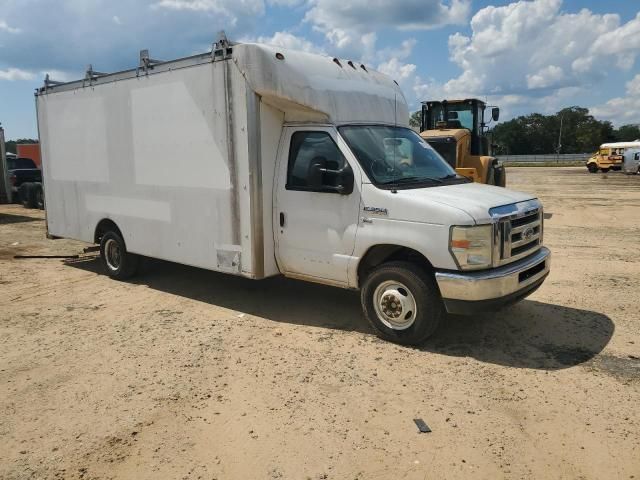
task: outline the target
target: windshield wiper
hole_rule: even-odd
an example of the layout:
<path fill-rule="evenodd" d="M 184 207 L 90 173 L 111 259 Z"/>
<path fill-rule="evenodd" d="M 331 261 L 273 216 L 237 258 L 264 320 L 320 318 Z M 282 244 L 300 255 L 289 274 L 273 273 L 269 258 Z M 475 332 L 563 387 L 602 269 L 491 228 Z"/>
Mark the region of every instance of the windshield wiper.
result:
<path fill-rule="evenodd" d="M 456 173 L 457 174 L 450 174 L 446 176 L 441 178 L 441 180 L 457 179 L 465 181 L 467 183 L 472 181 L 467 177 L 465 177 Z"/>
<path fill-rule="evenodd" d="M 441 179 L 430 177 L 407 176 L 409 177 L 400 177 L 387 181 L 380 183 L 383 185 L 399 184 L 410 183 L 432 182 L 437 183 L 444 183 Z"/>

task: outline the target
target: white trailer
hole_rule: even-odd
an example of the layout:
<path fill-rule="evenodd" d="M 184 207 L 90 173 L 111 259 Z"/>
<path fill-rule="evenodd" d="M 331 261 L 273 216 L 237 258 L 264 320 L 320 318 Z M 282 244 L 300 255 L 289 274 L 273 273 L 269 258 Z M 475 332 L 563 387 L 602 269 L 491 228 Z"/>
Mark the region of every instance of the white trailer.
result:
<path fill-rule="evenodd" d="M 61 84 L 47 80 L 36 96 L 47 206 L 48 234 L 99 243 L 107 273 L 120 280 L 135 273 L 139 255 L 260 279 L 278 274 L 362 291 L 363 311 L 382 337 L 406 344 L 418 344 L 433 332 L 446 311 L 461 313 L 499 306 L 523 298 L 541 285 L 549 271 L 549 251 L 542 246 L 542 205 L 531 195 L 466 182 L 408 126 L 408 108 L 398 84 L 386 76 L 351 61 L 255 44 L 231 44 L 223 37 L 209 53 L 167 62 L 152 61 L 143 50 L 138 69 L 103 75 L 89 69 L 84 80 Z"/>

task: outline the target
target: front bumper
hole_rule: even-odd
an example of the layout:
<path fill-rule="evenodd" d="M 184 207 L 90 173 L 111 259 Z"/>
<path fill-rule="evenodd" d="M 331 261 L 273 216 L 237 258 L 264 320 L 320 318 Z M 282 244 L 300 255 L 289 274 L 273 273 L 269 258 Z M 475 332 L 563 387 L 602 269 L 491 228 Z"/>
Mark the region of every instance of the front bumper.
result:
<path fill-rule="evenodd" d="M 507 265 L 486 271 L 466 272 L 436 271 L 436 279 L 446 308 L 449 313 L 462 314 L 470 314 L 482 311 L 495 310 L 518 301 L 533 293 L 544 281 L 550 270 L 550 263 L 551 253 L 547 248 L 543 247 L 535 253 L 523 259 Z"/>

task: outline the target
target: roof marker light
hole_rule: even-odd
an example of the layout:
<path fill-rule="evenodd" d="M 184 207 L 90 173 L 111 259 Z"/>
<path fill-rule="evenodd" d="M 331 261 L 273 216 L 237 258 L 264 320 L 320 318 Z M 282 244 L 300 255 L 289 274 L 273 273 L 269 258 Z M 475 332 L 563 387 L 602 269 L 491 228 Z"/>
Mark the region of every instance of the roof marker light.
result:
<path fill-rule="evenodd" d="M 348 66 L 349 64 L 353 69 L 357 69 L 356 68 L 354 64 L 350 59 L 348 62 Z"/>
<path fill-rule="evenodd" d="M 284 60 L 285 58 L 283 54 L 279 52 L 278 51 L 275 55 L 275 57 L 279 60 Z"/>
<path fill-rule="evenodd" d="M 333 62 L 335 63 L 342 68 L 342 64 L 340 62 L 338 58 L 333 58 Z"/>

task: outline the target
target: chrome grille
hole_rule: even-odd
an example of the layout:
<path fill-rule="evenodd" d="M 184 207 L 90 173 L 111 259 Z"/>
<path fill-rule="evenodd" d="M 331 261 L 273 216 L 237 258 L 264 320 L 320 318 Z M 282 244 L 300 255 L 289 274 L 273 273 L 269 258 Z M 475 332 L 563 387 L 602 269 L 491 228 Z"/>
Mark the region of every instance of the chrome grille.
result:
<path fill-rule="evenodd" d="M 499 218 L 496 225 L 496 233 L 494 257 L 497 266 L 506 264 L 523 258 L 533 253 L 541 248 L 543 237 L 543 209 L 539 203 L 528 202 L 523 206 L 526 208 L 519 208 L 517 213 L 505 216 Z"/>

